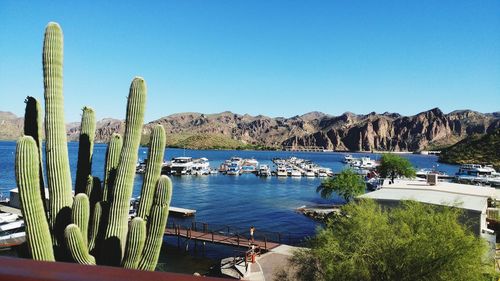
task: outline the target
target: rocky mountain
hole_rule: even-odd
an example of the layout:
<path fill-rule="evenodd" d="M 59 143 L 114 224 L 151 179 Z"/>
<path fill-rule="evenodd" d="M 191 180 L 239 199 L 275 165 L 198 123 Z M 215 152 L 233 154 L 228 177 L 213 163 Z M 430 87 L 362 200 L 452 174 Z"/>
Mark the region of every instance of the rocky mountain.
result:
<path fill-rule="evenodd" d="M 319 112 L 312 112 L 287 118 L 280 117 L 274 118 L 261 115 L 255 116 L 236 114 L 228 111 L 216 114 L 188 113 L 173 114 L 145 124 L 143 131 L 146 142 L 151 127 L 156 124 L 161 124 L 167 132 L 167 144 L 171 146 L 181 146 L 190 143 L 189 147 L 197 148 L 191 144 L 204 135 L 203 148 L 210 147 L 209 139 L 215 141 L 212 147 L 220 147 L 220 142 L 242 145 L 278 148 L 285 146 L 297 147 L 306 146 L 316 146 L 328 149 L 345 151 L 372 150 L 387 151 L 412 151 L 437 148 L 449 146 L 473 134 L 483 134 L 500 128 L 500 112 L 485 114 L 468 110 L 454 111 L 445 115 L 438 107 L 412 116 L 405 116 L 395 113 L 387 113 L 378 114 L 374 112 L 364 115 L 359 115 L 347 112 L 339 116 L 333 116 Z M 107 142 L 113 132 L 123 132 L 124 122 L 116 119 L 103 119 L 97 123 L 96 141 Z M 68 140 L 78 141 L 79 123 L 72 123 L 67 125 L 68 131 Z M 19 126 L 10 125 L 11 130 L 18 129 L 17 133 L 13 132 L 7 133 L 0 126 L 0 137 L 8 139 L 19 134 L 22 127 L 22 120 Z M 5 118 L 0 114 L 0 122 L 14 122 L 20 118 L 9 115 Z"/>
<path fill-rule="evenodd" d="M 284 141 L 283 144 L 289 146 L 318 146 L 333 150 L 370 151 L 374 150 L 385 151 L 415 151 L 425 149 L 437 149 L 451 145 L 462 139 L 473 134 L 483 134 L 494 130 L 500 127 L 500 119 L 497 113 L 485 114 L 469 110 L 455 111 L 445 115 L 438 107 L 412 116 L 404 116 L 394 113 L 377 114 L 373 112 L 366 115 L 355 115 L 351 113 L 346 113 L 338 117 L 326 117 L 321 120 L 320 128 L 317 132 L 304 136 L 295 136 Z"/>
<path fill-rule="evenodd" d="M 10 112 L 0 111 L 0 140 L 10 140 L 17 139 L 21 134 L 23 129 L 24 123 L 24 118 L 19 118 L 14 114 Z"/>
<path fill-rule="evenodd" d="M 462 140 L 450 147 L 443 150 L 438 158 L 440 162 L 459 164 L 469 163 L 484 164 L 489 164 L 494 165 L 495 169 L 500 169 L 500 128 L 484 135 L 473 135 Z"/>

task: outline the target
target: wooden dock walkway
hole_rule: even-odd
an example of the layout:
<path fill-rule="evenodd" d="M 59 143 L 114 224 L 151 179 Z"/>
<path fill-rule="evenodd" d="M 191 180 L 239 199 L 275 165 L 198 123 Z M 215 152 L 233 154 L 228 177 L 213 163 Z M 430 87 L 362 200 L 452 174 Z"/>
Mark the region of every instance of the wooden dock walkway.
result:
<path fill-rule="evenodd" d="M 192 230 L 193 229 L 183 229 L 179 228 L 167 227 L 165 230 L 165 235 L 173 236 L 177 236 L 178 238 L 182 238 L 204 242 L 208 242 L 227 245 L 231 246 L 242 247 L 248 247 L 252 244 L 259 248 L 267 251 L 273 249 L 277 247 L 281 244 L 275 242 L 267 241 L 266 239 L 262 240 L 255 239 L 252 243 L 249 239 L 239 235 L 228 235 L 224 233 L 216 233 L 212 231 L 208 232 Z"/>

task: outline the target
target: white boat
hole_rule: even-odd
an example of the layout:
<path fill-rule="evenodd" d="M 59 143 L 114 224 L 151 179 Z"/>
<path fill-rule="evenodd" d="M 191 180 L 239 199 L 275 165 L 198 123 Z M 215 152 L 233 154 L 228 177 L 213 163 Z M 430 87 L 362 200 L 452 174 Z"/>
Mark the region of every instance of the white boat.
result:
<path fill-rule="evenodd" d="M 305 176 L 308 177 L 315 177 L 316 175 L 314 171 L 312 170 L 308 170 L 305 172 Z"/>
<path fill-rule="evenodd" d="M 10 243 L 12 239 L 19 238 L 23 238 L 26 236 L 25 229 L 24 221 L 21 219 L 18 220 L 13 222 L 7 223 L 0 225 L 0 244 L 4 247 L 8 248 L 10 246 L 5 246 L 3 245 L 8 244 Z"/>
<path fill-rule="evenodd" d="M 22 220 L 18 220 L 16 221 L 12 221 L 14 222 L 7 223 L 0 225 L 0 233 L 6 231 L 8 231 L 16 229 L 23 227 L 24 227 L 24 221 Z"/>
<path fill-rule="evenodd" d="M 439 176 L 443 176 L 448 177 L 448 175 L 446 173 L 432 169 L 427 168 L 423 168 L 416 171 L 416 177 L 422 178 L 426 178 L 428 174 L 438 174 Z"/>
<path fill-rule="evenodd" d="M 264 164 L 263 164 L 259 166 L 259 173 L 258 171 L 259 176 L 264 177 L 272 176 L 271 175 L 271 171 L 268 165 Z"/>
<path fill-rule="evenodd" d="M 302 174 L 299 170 L 293 169 L 290 174 L 291 177 L 301 177 L 302 175 Z"/>
<path fill-rule="evenodd" d="M 351 154 L 348 154 L 344 156 L 344 158 L 343 162 L 347 164 L 351 164 L 354 163 L 354 162 L 359 160 L 358 158 L 354 158 Z"/>
<path fill-rule="evenodd" d="M 324 168 L 320 168 L 318 171 L 318 175 L 316 176 L 321 177 L 328 177 L 328 170 Z"/>
<path fill-rule="evenodd" d="M 457 173 L 458 176 L 462 175 L 469 176 L 474 176 L 478 177 L 483 176 L 493 176 L 497 174 L 494 168 L 490 165 L 470 164 L 464 164 L 462 165 L 461 165 L 458 172 Z"/>
<path fill-rule="evenodd" d="M 288 174 L 287 170 L 285 166 L 280 165 L 280 166 L 277 167 L 276 175 L 279 177 L 287 177 L 288 175 Z"/>
<path fill-rule="evenodd" d="M 241 166 L 240 166 L 238 162 L 232 162 L 228 167 L 226 171 L 226 174 L 229 175 L 240 175 Z"/>
<path fill-rule="evenodd" d="M 204 158 L 201 158 L 193 160 L 193 163 L 191 167 L 191 174 L 196 175 L 206 175 L 210 174 L 210 164 L 207 158 L 203 157 Z"/>
<path fill-rule="evenodd" d="M 491 165 L 469 164 L 464 164 L 460 166 L 459 170 L 456 174 L 456 180 L 460 182 L 472 183 L 473 184 L 486 185 L 499 186 L 500 179 L 499 174 Z"/>
<path fill-rule="evenodd" d="M 185 175 L 190 173 L 193 165 L 193 161 L 192 157 L 177 157 L 172 159 L 170 167 L 170 173 L 173 175 Z"/>
<path fill-rule="evenodd" d="M 19 217 L 19 215 L 10 213 L 5 213 L 3 214 L 7 214 L 0 217 L 0 224 L 9 223 L 15 222 Z"/>
<path fill-rule="evenodd" d="M 253 159 L 244 159 L 242 162 L 241 169 L 240 173 L 256 173 L 257 171 L 257 167 L 259 163 L 257 160 Z"/>
<path fill-rule="evenodd" d="M 349 164 L 353 167 L 355 167 L 363 169 L 373 169 L 380 165 L 379 164 L 377 161 L 373 160 L 368 157 L 362 157 Z"/>

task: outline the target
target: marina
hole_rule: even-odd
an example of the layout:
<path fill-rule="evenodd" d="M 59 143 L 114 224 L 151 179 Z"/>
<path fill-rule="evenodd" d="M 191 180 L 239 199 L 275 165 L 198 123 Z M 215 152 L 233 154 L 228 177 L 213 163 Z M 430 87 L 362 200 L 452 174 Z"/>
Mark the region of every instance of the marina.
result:
<path fill-rule="evenodd" d="M 174 188 L 171 206 L 181 206 L 185 209 L 196 211 L 194 216 L 186 216 L 181 212 L 176 216 L 172 210 L 168 223 L 182 226 L 184 234 L 194 221 L 206 222 L 210 227 L 220 225 L 229 225 L 244 236 L 248 236 L 248 227 L 253 225 L 257 228 L 256 235 L 262 234 L 268 230 L 277 233 L 293 233 L 297 243 L 314 234 L 321 222 L 303 214 L 296 209 L 304 205 L 314 211 L 315 206 L 342 204 L 343 200 L 335 195 L 331 200 L 322 199 L 316 192 L 316 188 L 324 178 L 350 166 L 342 162 L 347 153 L 327 152 L 245 151 L 222 151 L 166 149 L 165 159 L 174 159 L 180 157 L 191 157 L 192 160 L 205 158 L 209 161 L 211 172 L 217 166 L 217 174 L 199 176 L 192 173 L 171 177 Z M 221 260 L 234 255 L 234 246 L 186 238 L 180 237 L 182 251 L 168 251 L 161 254 L 173 260 L 178 260 L 180 255 L 185 258 L 192 256 L 205 260 L 212 265 L 220 265 Z M 4 161 L 6 169 L 5 176 L 0 179 L 0 189 L 5 195 L 15 186 L 14 167 L 15 142 L 0 142 L 0 158 Z M 243 159 L 254 159 L 258 162 L 257 173 L 241 173 L 237 176 L 226 175 L 218 169 L 231 159 L 243 163 Z M 438 165 L 436 156 L 405 154 L 412 164 L 419 169 L 432 169 Z M 106 145 L 96 143 L 93 161 L 96 176 L 102 177 L 101 171 L 104 164 Z M 69 150 L 71 170 L 75 172 L 77 156 L 77 143 L 69 143 Z M 454 175 L 460 167 L 456 165 L 439 164 L 439 169 L 449 175 Z M 138 198 L 143 178 L 142 174 L 137 174 L 132 197 Z M 167 247 L 178 249 L 177 237 L 173 235 L 166 235 L 164 240 Z M 362 153 L 349 153 L 354 158 L 369 157 L 375 161 L 379 160 L 380 154 Z M 301 177 L 292 177 L 287 163 L 293 163 L 297 171 L 301 170 Z M 147 148 L 140 148 L 139 156 L 145 157 Z M 267 241 L 279 243 L 271 234 Z M 203 228 L 198 222 L 195 230 L 203 232 Z M 239 245 L 248 244 L 248 241 L 242 238 Z M 200 250 L 205 242 L 205 251 Z M 286 245 L 290 241 L 281 241 Z M 246 249 L 242 246 L 236 248 Z"/>

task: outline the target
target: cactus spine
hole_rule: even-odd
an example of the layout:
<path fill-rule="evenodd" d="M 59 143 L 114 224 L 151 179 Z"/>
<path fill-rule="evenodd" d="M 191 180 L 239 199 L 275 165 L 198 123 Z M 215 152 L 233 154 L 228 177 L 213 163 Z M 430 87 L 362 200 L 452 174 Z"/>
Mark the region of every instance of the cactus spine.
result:
<path fill-rule="evenodd" d="M 92 155 L 95 135 L 96 123 L 95 118 L 95 114 L 93 109 L 89 107 L 84 107 L 83 109 L 79 142 L 78 158 L 76 175 L 75 186 L 75 194 L 84 193 L 87 185 L 87 179 L 91 172 Z M 89 197 L 91 195 L 87 194 Z"/>
<path fill-rule="evenodd" d="M 104 239 L 117 239 L 121 248 L 121 256 L 120 261 L 123 256 L 128 226 L 127 220 L 130 206 L 130 200 L 132 193 L 135 174 L 135 168 L 138 156 L 137 153 L 140 143 L 141 136 L 144 117 L 146 94 L 146 83 L 141 77 L 135 77 L 131 84 L 127 108 L 126 123 L 125 134 L 116 177 L 115 185 L 110 203 L 109 221 Z M 114 251 L 120 251 L 120 249 L 114 249 Z"/>
<path fill-rule="evenodd" d="M 160 177 L 164 154 L 166 140 L 165 139 L 165 132 L 163 126 L 159 125 L 155 125 L 152 130 L 148 155 L 148 163 L 144 177 L 141 192 L 141 199 L 136 216 L 147 219 L 153 200 L 153 197 L 157 181 Z"/>
<path fill-rule="evenodd" d="M 70 208 L 72 204 L 71 183 L 64 116 L 63 91 L 63 37 L 61 27 L 56 23 L 51 22 L 47 25 L 44 38 L 43 53 L 44 92 L 45 102 L 45 124 L 46 140 L 47 174 L 49 197 L 53 200 L 49 200 L 49 223 L 52 229 L 52 233 L 54 237 L 53 242 L 55 246 L 59 245 L 61 237 L 70 217 Z"/>
<path fill-rule="evenodd" d="M 25 223 L 27 239 L 33 260 L 55 261 L 52 245 L 51 237 L 49 227 L 42 202 L 43 200 L 40 193 L 39 178 L 39 167 L 38 148 L 33 138 L 29 136 L 19 138 L 16 149 L 16 179 L 19 189 L 20 200 L 23 207 L 22 212 L 25 219 Z"/>

